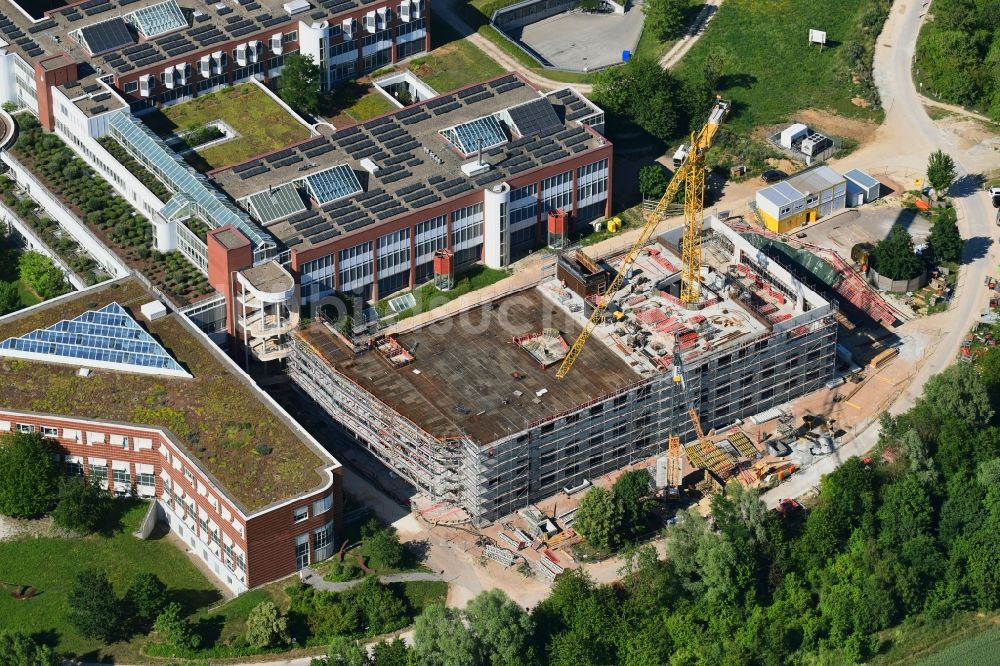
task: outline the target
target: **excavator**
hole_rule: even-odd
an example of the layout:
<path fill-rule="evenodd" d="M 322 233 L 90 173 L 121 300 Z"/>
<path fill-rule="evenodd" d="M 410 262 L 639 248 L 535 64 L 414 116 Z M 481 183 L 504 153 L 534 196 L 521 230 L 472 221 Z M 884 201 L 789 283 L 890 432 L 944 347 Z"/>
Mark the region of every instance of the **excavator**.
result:
<path fill-rule="evenodd" d="M 692 133 L 690 147 L 672 177 L 663 195 L 655 207 L 649 214 L 635 242 L 627 252 L 617 273 L 597 303 L 587 323 L 570 348 L 556 373 L 556 378 L 561 380 L 567 376 L 583 349 L 587 340 L 599 322 L 603 321 L 609 304 L 621 286 L 637 257 L 652 235 L 664 214 L 683 184 L 684 188 L 684 231 L 681 250 L 682 259 L 680 299 L 686 304 L 695 304 L 699 301 L 701 288 L 701 240 L 706 172 L 704 154 L 711 146 L 722 122 L 729 114 L 731 103 L 718 97 L 706 122 L 697 133 Z"/>

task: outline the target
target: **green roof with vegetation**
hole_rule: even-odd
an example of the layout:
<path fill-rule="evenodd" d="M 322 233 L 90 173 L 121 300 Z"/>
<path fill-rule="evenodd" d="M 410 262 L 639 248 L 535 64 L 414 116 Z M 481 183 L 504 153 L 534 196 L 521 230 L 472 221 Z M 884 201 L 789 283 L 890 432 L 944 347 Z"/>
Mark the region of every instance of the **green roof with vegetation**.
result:
<path fill-rule="evenodd" d="M 179 379 L 95 370 L 87 377 L 77 376 L 75 368 L 13 359 L 0 359 L 0 403 L 9 409 L 164 427 L 247 512 L 254 512 L 270 504 L 320 487 L 324 477 L 317 470 L 328 465 L 310 445 L 296 434 L 291 423 L 263 402 L 253 386 L 224 365 L 220 353 L 200 340 L 176 314 L 150 322 L 140 316 L 137 308 L 155 298 L 135 279 L 126 279 L 80 293 L 76 298 L 66 298 L 34 310 L 0 320 L 0 340 L 24 334 L 114 302 L 126 308 L 194 378 Z"/>
<path fill-rule="evenodd" d="M 200 127 L 219 119 L 233 128 L 240 136 L 186 155 L 185 159 L 199 171 L 206 171 L 241 162 L 260 154 L 274 151 L 293 143 L 307 139 L 310 134 L 309 130 L 259 87 L 250 83 L 231 87 L 143 116 L 143 121 L 162 138 Z"/>

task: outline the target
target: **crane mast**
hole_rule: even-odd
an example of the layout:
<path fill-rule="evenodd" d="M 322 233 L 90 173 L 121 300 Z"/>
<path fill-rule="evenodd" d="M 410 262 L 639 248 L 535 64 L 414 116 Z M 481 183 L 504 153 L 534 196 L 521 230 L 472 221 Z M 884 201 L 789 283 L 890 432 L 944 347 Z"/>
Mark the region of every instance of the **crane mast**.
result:
<path fill-rule="evenodd" d="M 701 287 L 701 233 L 704 201 L 705 179 L 704 153 L 712 144 L 721 123 L 728 114 L 730 106 L 728 101 L 717 99 L 707 121 L 698 132 L 692 134 L 691 147 L 681 166 L 677 168 L 664 193 L 653 210 L 649 214 L 636 240 L 627 252 L 617 273 L 603 294 L 598 298 L 591 316 L 567 353 L 556 374 L 557 379 L 565 379 L 595 327 L 603 318 L 611 298 L 620 289 L 625 277 L 640 252 L 652 235 L 668 206 L 673 200 L 683 182 L 685 197 L 685 224 L 682 242 L 681 299 L 686 304 L 698 303 Z"/>

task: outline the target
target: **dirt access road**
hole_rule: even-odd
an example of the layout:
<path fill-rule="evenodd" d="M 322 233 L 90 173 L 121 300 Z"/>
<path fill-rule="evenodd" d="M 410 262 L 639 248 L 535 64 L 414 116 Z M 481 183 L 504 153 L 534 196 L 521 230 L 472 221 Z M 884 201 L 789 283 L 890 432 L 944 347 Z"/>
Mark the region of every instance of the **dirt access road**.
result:
<path fill-rule="evenodd" d="M 966 333 L 977 320 L 988 300 L 988 295 L 981 285 L 998 259 L 992 238 L 995 227 L 987 195 L 970 176 L 1000 165 L 1000 158 L 985 156 L 972 156 L 955 148 L 955 137 L 941 130 L 928 116 L 914 85 L 911 68 L 917 38 L 927 5 L 921 0 L 901 0 L 896 2 L 876 46 L 874 74 L 886 113 L 885 122 L 880 126 L 872 143 L 831 165 L 840 172 L 856 167 L 874 170 L 871 165 L 883 165 L 887 171 L 911 170 L 922 174 L 929 153 L 938 148 L 950 153 L 960 176 L 952 191 L 959 214 L 959 227 L 966 242 L 963 254 L 963 265 L 953 301 L 948 311 L 919 322 L 915 320 L 901 327 L 937 324 L 944 334 L 933 353 L 920 368 L 913 380 L 889 407 L 889 413 L 898 414 L 909 409 L 918 399 L 927 380 L 953 363 Z M 822 476 L 832 471 L 850 457 L 863 454 L 874 446 L 878 437 L 878 422 L 874 423 L 829 457 L 813 465 L 764 495 L 766 504 L 774 507 L 782 497 L 798 497 L 816 488 Z"/>

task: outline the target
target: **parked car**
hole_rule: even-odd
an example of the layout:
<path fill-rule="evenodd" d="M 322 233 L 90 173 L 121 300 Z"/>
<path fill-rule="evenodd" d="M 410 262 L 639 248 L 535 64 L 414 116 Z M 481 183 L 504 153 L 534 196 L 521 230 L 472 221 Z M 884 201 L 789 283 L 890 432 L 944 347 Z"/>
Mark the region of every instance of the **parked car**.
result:
<path fill-rule="evenodd" d="M 761 175 L 761 180 L 766 183 L 772 183 L 777 182 L 787 177 L 786 173 L 780 170 L 774 169 L 764 171 Z"/>
<path fill-rule="evenodd" d="M 988 190 L 992 200 L 993 207 L 999 209 L 1000 209 L 1000 187 L 993 187 Z"/>

